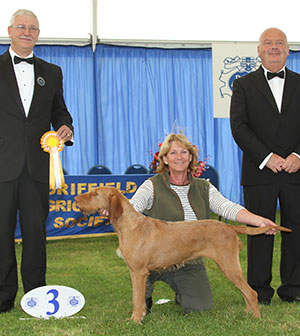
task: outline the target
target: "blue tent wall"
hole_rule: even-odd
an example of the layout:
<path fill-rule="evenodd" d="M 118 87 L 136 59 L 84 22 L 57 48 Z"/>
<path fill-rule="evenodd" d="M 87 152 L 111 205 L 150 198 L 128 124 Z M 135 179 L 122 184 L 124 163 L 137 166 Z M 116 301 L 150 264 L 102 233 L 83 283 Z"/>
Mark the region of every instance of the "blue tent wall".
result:
<path fill-rule="evenodd" d="M 225 196 L 234 201 L 242 203 L 242 194 L 240 185 L 241 153 L 231 136 L 229 119 L 213 119 L 212 76 L 212 49 L 157 49 L 98 45 L 94 54 L 89 46 L 82 47 L 68 46 L 46 46 L 40 45 L 35 47 L 35 55 L 62 67 L 64 78 L 64 94 L 68 108 L 74 119 L 75 133 L 75 142 L 73 147 L 65 148 L 62 155 L 63 167 L 72 175 L 86 174 L 90 167 L 100 163 L 106 165 L 116 174 L 122 174 L 130 164 L 139 163 L 148 166 L 152 159 L 150 151 L 157 151 L 158 145 L 168 133 L 182 131 L 200 149 L 199 158 L 204 159 L 209 156 L 209 163 L 218 170 L 220 177 L 220 190 Z M 300 52 L 291 52 L 287 64 L 290 69 L 300 72 Z M 8 45 L 0 45 L 0 53 L 7 51 Z"/>

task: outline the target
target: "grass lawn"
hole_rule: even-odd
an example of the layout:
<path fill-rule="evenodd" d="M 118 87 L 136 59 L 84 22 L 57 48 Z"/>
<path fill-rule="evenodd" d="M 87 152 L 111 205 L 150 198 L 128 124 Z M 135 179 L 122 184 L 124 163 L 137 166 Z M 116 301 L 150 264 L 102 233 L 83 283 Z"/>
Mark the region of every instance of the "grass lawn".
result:
<path fill-rule="evenodd" d="M 98 238 L 67 239 L 47 242 L 48 261 L 47 284 L 69 286 L 78 290 L 85 296 L 86 302 L 85 306 L 78 314 L 71 318 L 43 320 L 32 318 L 24 313 L 19 305 L 23 292 L 20 281 L 20 289 L 17 297 L 15 309 L 8 313 L 0 314 L 0 336 L 27 336 L 45 335 L 49 336 L 94 335 L 200 335 L 225 336 L 229 335 L 273 335 L 300 335 L 300 305 L 293 303 L 283 303 L 275 293 L 271 306 L 261 306 L 261 319 L 256 319 L 249 313 L 245 313 L 245 305 L 240 293 L 223 275 L 214 263 L 206 258 L 206 265 L 214 296 L 214 307 L 212 311 L 201 313 L 193 313 L 185 316 L 179 306 L 174 303 L 174 293 L 165 283 L 157 282 L 153 296 L 154 302 L 165 297 L 173 301 L 162 305 L 154 304 L 151 314 L 146 317 L 142 325 L 137 325 L 133 322 L 127 320 L 131 315 L 132 308 L 131 297 L 131 285 L 129 272 L 125 263 L 115 253 L 118 243 L 116 236 L 106 236 Z M 280 285 L 279 274 L 280 234 L 276 234 L 272 285 L 276 288 Z M 244 274 L 246 270 L 246 236 L 240 236 L 243 242 L 243 246 L 240 257 Z M 16 246 L 18 261 L 21 254 L 21 244 Z"/>

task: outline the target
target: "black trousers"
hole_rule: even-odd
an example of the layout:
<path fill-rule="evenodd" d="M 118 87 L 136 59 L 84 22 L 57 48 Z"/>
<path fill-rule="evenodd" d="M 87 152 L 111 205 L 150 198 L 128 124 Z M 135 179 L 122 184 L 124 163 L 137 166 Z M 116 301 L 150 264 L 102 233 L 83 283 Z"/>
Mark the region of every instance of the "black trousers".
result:
<path fill-rule="evenodd" d="M 22 237 L 22 251 L 21 272 L 24 290 L 25 293 L 34 288 L 45 285 L 46 263 L 46 226 L 45 222 L 47 218 L 49 210 L 49 188 L 48 183 L 41 183 L 31 180 L 26 163 L 20 176 L 16 180 L 0 183 L 0 212 L 1 216 L 0 223 L 0 299 L 5 300 L 14 300 L 18 289 L 17 268 L 14 239 L 17 219 L 17 213 L 19 214 L 20 226 Z"/>
<path fill-rule="evenodd" d="M 277 183 L 269 185 L 249 186 L 244 186 L 244 195 L 245 207 L 252 212 L 275 221 L 277 202 L 279 200 L 280 209 L 281 225 L 292 229 L 292 233 L 288 233 L 282 232 L 280 272 L 281 280 L 281 284 L 277 291 L 279 297 L 296 296 L 300 296 L 300 184 L 289 184 L 279 181 Z M 247 273 L 249 285 L 257 291 L 259 299 L 273 298 L 274 290 L 271 286 L 272 276 L 272 267 L 274 236 L 260 235 L 258 236 L 248 236 L 248 269 Z"/>

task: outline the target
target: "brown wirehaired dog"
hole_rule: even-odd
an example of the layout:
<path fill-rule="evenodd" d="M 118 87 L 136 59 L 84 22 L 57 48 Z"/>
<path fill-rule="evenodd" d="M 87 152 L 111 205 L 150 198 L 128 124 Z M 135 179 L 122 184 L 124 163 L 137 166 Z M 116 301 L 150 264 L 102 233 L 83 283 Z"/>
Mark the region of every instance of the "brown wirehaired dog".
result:
<path fill-rule="evenodd" d="M 224 274 L 241 292 L 246 304 L 246 310 L 251 311 L 255 317 L 259 318 L 260 314 L 256 292 L 249 286 L 244 277 L 241 268 L 239 258 L 241 243 L 237 233 L 253 235 L 263 234 L 271 229 L 267 227 L 254 228 L 231 225 L 215 220 L 202 220 L 186 222 L 168 222 L 147 217 L 135 210 L 127 198 L 120 193 L 115 187 L 99 187 L 87 193 L 75 197 L 77 205 L 81 211 L 87 214 L 94 213 L 103 209 L 109 210 L 110 220 L 118 234 L 119 248 L 130 270 L 133 293 L 133 312 L 131 318 L 140 324 L 146 312 L 145 301 L 146 280 L 150 270 L 166 269 L 176 264 L 182 264 L 203 255 L 214 260 Z M 290 231 L 289 229 L 278 227 L 279 230 Z"/>

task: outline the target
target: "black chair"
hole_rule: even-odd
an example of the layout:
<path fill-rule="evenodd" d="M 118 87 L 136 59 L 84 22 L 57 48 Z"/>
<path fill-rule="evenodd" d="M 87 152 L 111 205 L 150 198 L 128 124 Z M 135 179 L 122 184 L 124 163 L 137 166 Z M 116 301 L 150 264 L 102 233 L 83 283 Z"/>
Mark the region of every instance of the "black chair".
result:
<path fill-rule="evenodd" d="M 206 170 L 201 173 L 203 174 L 199 177 L 201 178 L 208 179 L 219 191 L 219 175 L 216 169 L 212 166 L 208 164 L 206 164 L 205 167 Z"/>
<path fill-rule="evenodd" d="M 87 173 L 88 175 L 92 175 L 107 174 L 112 174 L 112 171 L 107 167 L 105 165 L 99 164 L 100 165 L 96 165 L 90 168 Z"/>
<path fill-rule="evenodd" d="M 200 177 L 206 179 L 208 179 L 219 191 L 219 175 L 217 170 L 212 166 L 208 164 L 206 164 L 205 167 L 206 171 L 205 169 Z M 219 216 L 219 220 L 221 221 L 221 216 Z M 228 222 L 227 219 L 225 220 L 226 224 Z"/>
<path fill-rule="evenodd" d="M 148 169 L 144 166 L 140 164 L 134 164 L 130 166 L 125 170 L 124 174 L 147 174 L 149 173 Z"/>

